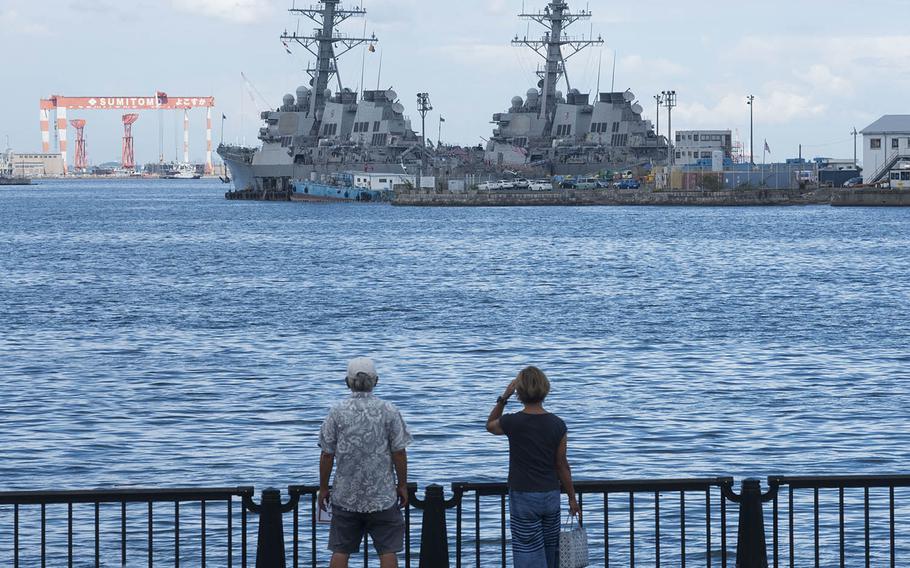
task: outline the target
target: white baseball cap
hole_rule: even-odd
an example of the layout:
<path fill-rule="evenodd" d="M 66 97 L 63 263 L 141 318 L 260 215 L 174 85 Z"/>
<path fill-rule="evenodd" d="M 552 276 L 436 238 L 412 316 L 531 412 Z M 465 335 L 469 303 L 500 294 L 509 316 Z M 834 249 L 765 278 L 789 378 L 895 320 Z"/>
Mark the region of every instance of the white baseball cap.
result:
<path fill-rule="evenodd" d="M 360 357 L 349 360 L 347 368 L 347 377 L 352 379 L 357 377 L 358 374 L 363 373 L 372 378 L 378 378 L 374 362 L 371 358 L 365 357 Z"/>

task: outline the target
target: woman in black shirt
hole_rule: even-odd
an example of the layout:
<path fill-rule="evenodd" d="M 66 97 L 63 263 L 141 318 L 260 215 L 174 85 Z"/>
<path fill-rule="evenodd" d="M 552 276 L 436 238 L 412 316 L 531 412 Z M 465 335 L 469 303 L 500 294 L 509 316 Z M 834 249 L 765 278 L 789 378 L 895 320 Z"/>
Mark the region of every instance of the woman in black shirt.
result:
<path fill-rule="evenodd" d="M 558 546 L 560 526 L 560 483 L 568 495 L 570 514 L 580 514 L 567 457 L 567 427 L 559 417 L 546 411 L 542 404 L 550 389 L 549 381 L 543 372 L 535 367 L 526 367 L 508 386 L 488 417 L 487 430 L 496 435 L 507 435 L 509 442 L 509 472 L 510 522 L 514 568 L 556 568 L 558 564 Z M 510 396 L 516 392 L 524 407 L 522 411 L 514 414 L 502 415 Z"/>

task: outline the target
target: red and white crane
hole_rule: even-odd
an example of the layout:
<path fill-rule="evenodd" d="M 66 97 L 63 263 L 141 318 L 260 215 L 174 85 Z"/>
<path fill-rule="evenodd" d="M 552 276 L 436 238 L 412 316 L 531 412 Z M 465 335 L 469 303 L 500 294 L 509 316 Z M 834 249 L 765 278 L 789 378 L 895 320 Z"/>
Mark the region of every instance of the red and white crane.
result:
<path fill-rule="evenodd" d="M 174 97 L 159 91 L 152 96 L 104 97 L 70 97 L 55 95 L 40 101 L 40 121 L 43 152 L 48 153 L 50 149 L 50 112 L 55 111 L 58 144 L 64 164 L 64 172 L 67 172 L 67 111 L 71 109 L 76 110 L 130 110 L 134 111 L 153 110 L 184 110 L 184 160 L 189 161 L 189 120 L 188 111 L 197 108 L 206 108 L 206 156 L 205 171 L 209 174 L 213 173 L 212 156 L 212 109 L 215 105 L 215 97 Z M 126 148 L 126 139 L 124 139 L 124 157 Z"/>
<path fill-rule="evenodd" d="M 134 146 L 133 148 L 132 126 L 139 118 L 139 114 L 123 114 L 122 119 L 124 129 L 124 133 L 122 149 L 122 167 L 126 170 L 134 171 L 135 169 Z"/>
<path fill-rule="evenodd" d="M 84 131 L 86 123 L 85 119 L 75 119 L 70 121 L 70 123 L 76 131 L 74 166 L 75 170 L 81 172 L 85 172 L 87 169 L 86 145 L 85 144 Z"/>

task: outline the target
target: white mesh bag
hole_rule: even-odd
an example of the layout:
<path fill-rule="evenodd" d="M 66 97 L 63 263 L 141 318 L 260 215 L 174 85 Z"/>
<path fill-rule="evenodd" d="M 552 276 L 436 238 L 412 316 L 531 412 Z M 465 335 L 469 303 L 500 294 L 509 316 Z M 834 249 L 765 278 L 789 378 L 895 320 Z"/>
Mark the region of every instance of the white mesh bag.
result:
<path fill-rule="evenodd" d="M 588 546 L 586 529 L 582 525 L 580 519 L 577 525 L 575 523 L 575 516 L 570 516 L 560 533 L 559 540 L 559 568 L 586 568 L 589 564 Z"/>

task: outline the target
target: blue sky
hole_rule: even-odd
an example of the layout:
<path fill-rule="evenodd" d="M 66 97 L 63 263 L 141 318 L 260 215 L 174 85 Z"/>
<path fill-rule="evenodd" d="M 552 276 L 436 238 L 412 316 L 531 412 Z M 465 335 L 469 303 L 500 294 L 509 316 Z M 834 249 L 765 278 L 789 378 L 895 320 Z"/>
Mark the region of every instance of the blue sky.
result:
<path fill-rule="evenodd" d="M 801 142 L 806 156 L 853 157 L 852 127 L 862 128 L 883 114 L 910 113 L 906 95 L 910 90 L 910 35 L 904 30 L 910 11 L 907 0 L 825 1 L 734 3 L 709 0 L 642 3 L 596 0 L 570 3 L 575 8 L 589 7 L 595 13 L 591 24 L 577 24 L 574 33 L 604 36 L 602 91 L 609 88 L 613 54 L 617 54 L 616 90 L 632 89 L 653 120 L 655 92 L 674 88 L 679 94 L 679 106 L 674 112 L 673 129 L 705 128 L 732 129 L 749 141 L 747 93 L 756 95 L 756 147 L 766 138 L 776 160 L 796 155 Z M 246 95 L 240 74 L 244 71 L 264 98 L 277 107 L 283 94 L 304 83 L 308 54 L 301 49 L 288 56 L 277 36 L 298 24 L 287 12 L 292 0 L 133 0 L 0 0 L 0 52 L 5 53 L 0 121 L 0 136 L 8 135 L 15 150 L 39 150 L 38 99 L 53 94 L 83 96 L 152 94 L 157 89 L 179 96 L 213 95 L 226 116 L 225 140 L 255 142 L 260 102 Z M 524 93 L 534 82 L 535 54 L 509 45 L 510 38 L 529 29 L 516 18 L 523 0 L 362 0 L 368 14 L 365 27 L 381 39 L 379 52 L 366 56 L 366 86 L 375 88 L 380 54 L 383 62 L 381 86 L 395 88 L 416 126 L 415 93 L 427 90 L 436 109 L 428 119 L 428 138 L 435 140 L 439 114 L 445 116 L 443 140 L 473 145 L 491 133 L 490 116 L 506 109 L 512 96 Z M 88 158 L 95 163 L 120 159 L 120 114 L 96 112 L 70 115 L 87 119 Z M 146 112 L 134 128 L 138 161 L 152 161 L 158 155 L 158 117 Z M 569 65 L 573 85 L 585 91 L 595 89 L 600 49 L 581 53 Z M 362 55 L 358 50 L 342 61 L 344 84 L 356 89 L 360 82 Z M 191 159 L 202 160 L 204 113 L 192 113 Z M 178 116 L 165 116 L 165 155 L 173 157 Z M 352 21 L 343 30 L 354 35 L 363 32 L 363 21 Z M 543 7 L 544 1 L 525 0 L 527 7 Z M 220 140 L 220 125 L 216 119 L 214 140 Z M 666 112 L 660 120 L 665 133 Z"/>

